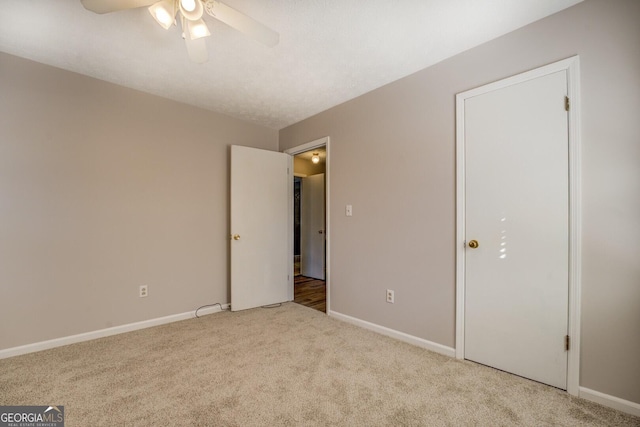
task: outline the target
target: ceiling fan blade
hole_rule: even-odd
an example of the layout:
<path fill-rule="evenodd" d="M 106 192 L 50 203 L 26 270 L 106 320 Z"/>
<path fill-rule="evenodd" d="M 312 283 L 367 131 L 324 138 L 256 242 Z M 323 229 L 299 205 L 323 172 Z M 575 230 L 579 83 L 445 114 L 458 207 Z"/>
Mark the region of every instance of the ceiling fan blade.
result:
<path fill-rule="evenodd" d="M 279 34 L 261 23 L 238 11 L 216 0 L 206 0 L 205 5 L 205 9 L 208 14 L 221 21 L 233 28 L 249 36 L 255 40 L 268 46 L 273 47 L 279 43 Z"/>
<path fill-rule="evenodd" d="M 194 40 L 191 40 L 187 33 L 185 38 L 185 42 L 187 50 L 188 55 L 191 61 L 199 64 L 204 63 L 208 61 L 208 52 L 206 44 L 206 37 L 199 38 Z"/>
<path fill-rule="evenodd" d="M 88 10 L 101 14 L 117 11 L 119 10 L 136 8 L 150 5 L 157 2 L 159 0 L 81 0 L 82 5 Z"/>

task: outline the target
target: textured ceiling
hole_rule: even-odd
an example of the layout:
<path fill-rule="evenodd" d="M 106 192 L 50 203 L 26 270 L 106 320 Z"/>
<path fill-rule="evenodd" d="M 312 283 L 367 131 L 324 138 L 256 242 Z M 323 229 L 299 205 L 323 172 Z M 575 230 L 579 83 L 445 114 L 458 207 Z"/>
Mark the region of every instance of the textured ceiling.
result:
<path fill-rule="evenodd" d="M 222 113 L 276 129 L 282 128 L 487 41 L 575 4 L 582 0 L 229 0 L 222 1 L 280 33 L 280 43 L 274 48 L 265 47 L 211 17 L 205 18 L 213 35 L 208 40 L 209 62 L 200 65 L 190 62 L 178 28 L 162 29 L 143 8 L 98 15 L 84 9 L 79 0 L 0 0 L 0 50 L 12 54 Z"/>

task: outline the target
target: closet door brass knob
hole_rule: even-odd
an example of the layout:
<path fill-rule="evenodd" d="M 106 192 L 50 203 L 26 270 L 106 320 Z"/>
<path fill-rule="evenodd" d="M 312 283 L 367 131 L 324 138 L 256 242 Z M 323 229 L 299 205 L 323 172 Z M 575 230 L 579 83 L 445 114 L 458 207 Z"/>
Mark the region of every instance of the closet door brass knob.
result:
<path fill-rule="evenodd" d="M 234 235 L 233 236 L 233 240 L 240 240 L 240 235 L 236 234 Z"/>
<path fill-rule="evenodd" d="M 468 245 L 469 247 L 474 249 L 479 247 L 479 244 L 477 240 L 472 240 L 468 242 Z"/>

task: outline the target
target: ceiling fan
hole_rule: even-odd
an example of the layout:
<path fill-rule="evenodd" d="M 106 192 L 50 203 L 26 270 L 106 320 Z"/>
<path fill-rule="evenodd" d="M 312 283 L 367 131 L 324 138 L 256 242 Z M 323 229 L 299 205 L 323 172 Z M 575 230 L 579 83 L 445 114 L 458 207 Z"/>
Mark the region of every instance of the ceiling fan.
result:
<path fill-rule="evenodd" d="M 279 43 L 279 34 L 261 23 L 242 13 L 216 0 L 81 0 L 82 5 L 88 10 L 101 14 L 122 10 L 148 6 L 148 10 L 153 17 L 165 30 L 180 21 L 182 32 L 190 59 L 197 63 L 205 63 L 208 59 L 208 54 L 206 46 L 205 37 L 210 36 L 209 30 L 203 19 L 204 12 L 235 29 L 240 31 L 271 48 Z"/>

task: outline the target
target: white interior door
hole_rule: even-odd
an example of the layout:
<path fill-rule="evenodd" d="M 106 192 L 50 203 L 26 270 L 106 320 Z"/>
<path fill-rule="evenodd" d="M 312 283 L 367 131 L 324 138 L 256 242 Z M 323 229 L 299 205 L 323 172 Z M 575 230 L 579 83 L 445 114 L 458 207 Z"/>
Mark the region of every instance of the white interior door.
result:
<path fill-rule="evenodd" d="M 568 116 L 563 102 L 567 93 L 567 76 L 564 70 L 465 99 L 464 103 L 466 240 L 465 271 L 464 358 L 564 389 L 567 385 L 567 353 L 564 346 L 568 320 L 569 208 Z M 470 246 L 471 239 L 478 242 L 476 249 Z"/>
<path fill-rule="evenodd" d="M 325 174 L 317 174 L 302 179 L 301 186 L 301 216 L 300 220 L 301 232 L 301 274 L 304 276 L 318 279 L 325 280 Z"/>
<path fill-rule="evenodd" d="M 290 299 L 288 276 L 290 263 L 289 226 L 289 171 L 291 156 L 281 153 L 240 146 L 231 146 L 231 221 L 231 309 L 235 311 L 283 302 Z"/>

